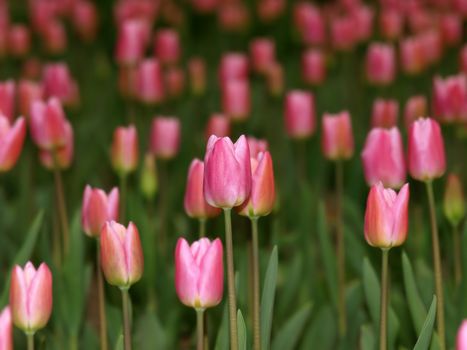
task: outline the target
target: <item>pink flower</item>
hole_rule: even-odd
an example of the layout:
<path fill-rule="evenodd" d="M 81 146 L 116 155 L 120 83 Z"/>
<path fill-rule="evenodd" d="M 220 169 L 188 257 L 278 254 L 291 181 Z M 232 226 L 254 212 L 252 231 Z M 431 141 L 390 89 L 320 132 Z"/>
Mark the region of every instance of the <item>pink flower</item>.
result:
<path fill-rule="evenodd" d="M 304 44 L 311 45 L 323 45 L 326 39 L 326 26 L 324 17 L 319 8 L 310 3 L 301 1 L 295 4 L 293 8 L 293 17 L 294 25 Z"/>
<path fill-rule="evenodd" d="M 355 33 L 356 39 L 360 41 L 364 41 L 368 40 L 371 36 L 373 32 L 373 25 L 374 11 L 370 7 L 362 5 L 363 4 L 358 4 L 353 7 L 350 12 L 354 22 L 354 26 L 353 30 Z"/>
<path fill-rule="evenodd" d="M 331 41 L 334 48 L 339 51 L 350 51 L 354 46 L 358 40 L 357 35 L 356 24 L 354 18 L 348 15 L 344 16 L 337 16 L 333 17 L 330 24 L 331 28 Z"/>
<path fill-rule="evenodd" d="M 209 119 L 206 128 L 206 132 L 205 134 L 207 139 L 212 135 L 219 137 L 225 137 L 230 135 L 230 121 L 225 115 L 218 113 L 214 113 Z"/>
<path fill-rule="evenodd" d="M 372 116 L 372 127 L 390 128 L 397 125 L 397 121 L 399 112 L 399 105 L 397 100 L 390 99 L 386 100 L 379 98 L 374 101 L 373 105 Z"/>
<path fill-rule="evenodd" d="M 175 286 L 178 297 L 183 304 L 196 309 L 203 309 L 218 305 L 222 299 L 223 293 L 223 249 L 221 241 L 218 238 L 211 242 L 208 238 L 203 238 L 195 242 L 190 247 L 186 239 L 180 238 L 177 243 L 175 254 Z"/>
<path fill-rule="evenodd" d="M 174 64 L 178 62 L 180 58 L 181 54 L 181 50 L 179 37 L 178 32 L 172 29 L 161 29 L 156 32 L 155 36 L 154 51 L 155 57 L 157 57 L 162 64 Z"/>
<path fill-rule="evenodd" d="M 17 57 L 22 57 L 28 54 L 30 50 L 31 44 L 31 35 L 28 27 L 22 24 L 18 24 L 10 27 L 9 34 L 9 43 L 8 47 L 10 55 Z"/>
<path fill-rule="evenodd" d="M 293 90 L 286 95 L 285 104 L 285 124 L 287 133 L 291 138 L 302 139 L 310 137 L 315 132 L 315 111 L 314 98 L 312 94 L 308 92 L 297 90 Z"/>
<path fill-rule="evenodd" d="M 412 75 L 420 73 L 426 66 L 426 58 L 424 57 L 423 46 L 420 39 L 417 37 L 409 37 L 401 40 L 400 43 L 400 58 L 402 70 L 406 73 Z"/>
<path fill-rule="evenodd" d="M 406 239 L 408 228 L 409 185 L 405 184 L 397 195 L 393 189 L 385 189 L 380 182 L 371 187 L 366 206 L 364 231 L 366 241 L 372 246 L 384 249 L 389 249 L 393 247 L 402 245 Z"/>
<path fill-rule="evenodd" d="M 269 150 L 269 145 L 267 140 L 265 139 L 258 139 L 254 137 L 250 136 L 247 136 L 247 140 L 250 152 L 250 157 L 252 158 L 256 158 L 260 154 L 258 153 L 263 153 Z"/>
<path fill-rule="evenodd" d="M 28 117 L 30 113 L 31 107 L 32 102 L 39 100 L 42 100 L 43 96 L 43 89 L 41 84 L 31 80 L 20 80 L 18 86 L 18 99 L 19 111 L 21 115 Z"/>
<path fill-rule="evenodd" d="M 57 19 L 53 18 L 46 22 L 45 23 L 44 27 L 39 33 L 42 38 L 44 49 L 50 54 L 61 54 L 66 50 L 67 46 L 67 36 L 65 28 L 62 22 Z M 45 2 L 41 2 L 42 4 Z"/>
<path fill-rule="evenodd" d="M 309 84 L 319 84 L 323 83 L 326 77 L 326 60 L 324 54 L 321 50 L 317 49 L 309 49 L 303 53 L 301 62 L 302 66 L 302 76 L 304 81 Z"/>
<path fill-rule="evenodd" d="M 259 0 L 257 3 L 257 11 L 259 19 L 263 22 L 269 22 L 273 21 L 283 14 L 286 6 L 285 0 Z"/>
<path fill-rule="evenodd" d="M 70 124 L 68 122 L 65 126 L 65 138 L 66 140 L 65 145 L 55 149 L 53 151 L 42 149 L 40 151 L 39 156 L 41 164 L 47 169 L 52 170 L 56 167 L 59 169 L 66 169 L 70 166 L 73 159 L 74 151 L 74 141 L 73 130 Z"/>
<path fill-rule="evenodd" d="M 442 39 L 444 44 L 448 46 L 454 46 L 460 43 L 462 39 L 463 31 L 463 25 L 462 18 L 457 14 L 452 13 L 448 13 L 441 16 L 440 21 L 440 27 Z"/>
<path fill-rule="evenodd" d="M 456 350 L 467 350 L 467 320 L 463 320 L 459 328 L 457 333 L 456 344 Z"/>
<path fill-rule="evenodd" d="M 22 149 L 26 133 L 26 123 L 23 117 L 18 118 L 12 126 L 7 118 L 0 113 L 0 173 L 8 171 L 16 164 Z"/>
<path fill-rule="evenodd" d="M 140 61 L 144 55 L 144 53 L 149 37 L 149 27 L 146 21 L 138 19 L 134 19 L 130 20 L 127 20 L 120 24 L 117 41 L 116 52 L 116 59 L 119 64 L 126 65 L 133 65 Z"/>
<path fill-rule="evenodd" d="M 13 336 L 12 321 L 11 310 L 9 306 L 7 306 L 1 311 L 0 316 L 0 350 L 13 350 Z"/>
<path fill-rule="evenodd" d="M 57 97 L 61 101 L 63 105 L 75 105 L 79 100 L 79 92 L 76 83 L 71 75 L 67 64 L 63 63 L 46 64 L 43 71 L 43 85 L 45 98 Z"/>
<path fill-rule="evenodd" d="M 118 127 L 114 133 L 111 151 L 111 158 L 113 167 L 119 174 L 125 175 L 135 170 L 138 162 L 138 137 L 136 129 L 132 124 L 128 127 Z"/>
<path fill-rule="evenodd" d="M 97 237 L 101 234 L 101 230 L 106 221 L 118 220 L 119 200 L 119 190 L 115 186 L 108 195 L 102 190 L 98 188 L 93 188 L 87 185 L 84 192 L 81 215 L 81 221 L 83 229 L 88 236 Z"/>
<path fill-rule="evenodd" d="M 374 84 L 388 85 L 394 81 L 396 70 L 396 57 L 394 47 L 389 44 L 372 43 L 368 49 L 366 59 L 366 73 L 369 81 Z"/>
<path fill-rule="evenodd" d="M 425 96 L 421 95 L 417 95 L 409 98 L 406 102 L 404 110 L 404 120 L 406 129 L 409 129 L 410 125 L 416 120 L 426 115 L 428 110 L 427 105 L 427 100 Z"/>
<path fill-rule="evenodd" d="M 183 92 L 185 88 L 185 73 L 183 69 L 179 67 L 175 66 L 171 66 L 166 69 L 165 74 L 165 84 L 167 88 L 168 95 L 171 97 L 179 97 Z"/>
<path fill-rule="evenodd" d="M 248 78 L 248 74 L 249 68 L 248 63 L 248 59 L 246 55 L 242 53 L 227 53 L 222 56 L 220 64 L 219 73 L 219 78 L 221 85 L 227 80 L 234 79 L 238 79 L 242 80 Z"/>
<path fill-rule="evenodd" d="M 153 119 L 151 130 L 150 145 L 151 152 L 157 157 L 163 159 L 172 159 L 178 152 L 180 145 L 180 139 L 181 127 L 179 119 L 174 117 L 164 117 L 160 116 Z"/>
<path fill-rule="evenodd" d="M 336 114 L 325 113 L 322 122 L 322 148 L 324 156 L 328 159 L 333 160 L 344 160 L 349 159 L 353 156 L 354 150 L 354 142 L 350 114 L 346 111 Z"/>
<path fill-rule="evenodd" d="M 8 118 L 8 120 L 12 121 L 14 117 L 15 95 L 15 84 L 13 80 L 7 80 L 9 81 L 0 82 L 0 113 L 1 113 Z"/>
<path fill-rule="evenodd" d="M 404 20 L 404 16 L 400 11 L 393 9 L 383 9 L 380 13 L 379 23 L 380 25 L 380 32 L 384 38 L 390 40 L 394 40 L 400 37 L 403 31 Z"/>
<path fill-rule="evenodd" d="M 248 80 L 244 79 L 239 80 L 237 79 L 229 79 L 223 83 L 222 90 L 222 101 L 223 111 L 231 120 L 238 121 L 242 121 L 247 119 L 250 113 L 251 106 L 250 95 L 250 88 Z"/>
<path fill-rule="evenodd" d="M 433 96 L 432 100 L 433 104 L 433 112 L 435 117 L 441 122 L 467 122 L 467 76 L 460 74 L 455 76 L 451 76 L 444 79 L 438 76 L 434 78 L 433 91 Z"/>
<path fill-rule="evenodd" d="M 93 2 L 85 0 L 79 0 L 73 5 L 72 12 L 72 22 L 75 29 L 80 37 L 85 41 L 92 41 L 95 37 L 97 32 L 98 22 L 98 16 L 97 12 L 96 7 Z"/>
<path fill-rule="evenodd" d="M 269 93 L 274 96 L 278 96 L 282 95 L 284 88 L 284 73 L 283 68 L 281 64 L 277 62 L 273 62 L 268 68 L 265 73 L 266 83 Z"/>
<path fill-rule="evenodd" d="M 144 103 L 149 104 L 156 104 L 161 102 L 164 98 L 164 85 L 162 71 L 158 59 L 144 59 L 138 66 L 136 73 L 136 91 L 138 99 Z"/>
<path fill-rule="evenodd" d="M 275 56 L 275 43 L 273 39 L 265 38 L 258 38 L 250 41 L 250 52 L 252 67 L 257 73 L 263 73 L 267 71 L 270 65 L 274 63 L 276 59 Z"/>

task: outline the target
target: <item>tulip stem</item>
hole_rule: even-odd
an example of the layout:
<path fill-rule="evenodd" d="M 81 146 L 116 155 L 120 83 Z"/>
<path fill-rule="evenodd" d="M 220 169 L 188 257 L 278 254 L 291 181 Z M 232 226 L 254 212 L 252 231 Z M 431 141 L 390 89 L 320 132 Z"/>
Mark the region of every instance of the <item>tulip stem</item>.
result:
<path fill-rule="evenodd" d="M 202 309 L 196 309 L 197 319 L 197 350 L 204 350 L 204 310 Z"/>
<path fill-rule="evenodd" d="M 206 236 L 206 223 L 207 219 L 203 218 L 199 219 L 199 237 L 201 238 Z"/>
<path fill-rule="evenodd" d="M 130 304 L 131 302 L 128 289 L 121 289 L 122 295 L 122 308 L 124 328 L 124 349 L 127 350 L 131 350 L 132 346 L 131 345 L 131 336 L 130 313 Z"/>
<path fill-rule="evenodd" d="M 454 254 L 454 269 L 456 286 L 459 286 L 461 282 L 462 278 L 462 265 L 461 244 L 459 234 L 459 230 L 458 225 L 454 225 L 452 226 L 453 230 L 453 240 L 454 248 L 453 246 Z"/>
<path fill-rule="evenodd" d="M 26 334 L 27 338 L 27 350 L 34 350 L 34 333 L 28 333 Z"/>
<path fill-rule="evenodd" d="M 258 218 L 251 218 L 252 230 L 252 242 L 253 262 L 252 267 L 253 273 L 253 338 L 254 350 L 261 350 L 260 323 L 260 287 L 259 264 L 259 255 L 258 232 Z"/>
<path fill-rule="evenodd" d="M 100 331 L 100 350 L 108 350 L 107 331 L 107 325 L 105 309 L 105 300 L 103 279 L 101 267 L 100 248 L 99 238 L 95 241 L 97 242 L 96 267 L 98 290 L 99 317 Z"/>
<path fill-rule="evenodd" d="M 55 186 L 59 218 L 62 229 L 63 241 L 63 246 L 64 256 L 66 256 L 68 251 L 69 243 L 68 218 L 68 216 L 65 201 L 64 191 L 62 178 L 60 169 L 58 165 L 57 156 L 56 152 L 54 150 L 53 154 L 54 160 L 54 165 L 53 170 Z"/>
<path fill-rule="evenodd" d="M 343 224 L 342 206 L 343 198 L 343 165 L 341 161 L 336 161 L 336 218 L 337 248 L 336 246 L 337 254 L 337 262 L 338 284 L 338 303 L 339 333 L 341 337 L 344 337 L 346 333 L 346 315 L 345 292 L 345 246 Z"/>
<path fill-rule="evenodd" d="M 120 204 L 119 221 L 123 224 L 125 225 L 126 214 L 126 210 L 127 190 L 127 175 L 125 174 L 121 174 L 119 178 L 120 182 Z"/>
<path fill-rule="evenodd" d="M 224 209 L 225 224 L 225 228 L 227 255 L 227 273 L 228 295 L 229 315 L 230 337 L 230 350 L 238 350 L 237 313 L 236 299 L 235 284 L 234 267 L 233 250 L 232 231 L 231 216 L 231 209 L 229 208 Z"/>
<path fill-rule="evenodd" d="M 382 268 L 381 279 L 381 294 L 380 317 L 380 350 L 387 350 L 387 320 L 388 298 L 388 263 L 389 249 L 382 249 L 382 265 L 381 270 Z"/>
<path fill-rule="evenodd" d="M 429 205 L 431 224 L 432 243 L 433 249 L 433 254 L 435 277 L 435 287 L 436 295 L 438 300 L 436 318 L 437 316 L 437 327 L 441 349 L 445 350 L 445 335 L 444 312 L 444 304 L 442 280 L 442 274 L 439 239 L 435 208 L 435 202 L 432 183 L 433 182 L 429 181 L 426 184 Z"/>

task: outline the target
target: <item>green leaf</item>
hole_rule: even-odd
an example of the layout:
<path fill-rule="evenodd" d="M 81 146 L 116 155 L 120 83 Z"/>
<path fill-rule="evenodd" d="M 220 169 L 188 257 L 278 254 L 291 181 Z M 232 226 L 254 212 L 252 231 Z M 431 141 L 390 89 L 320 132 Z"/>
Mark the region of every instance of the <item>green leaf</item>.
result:
<path fill-rule="evenodd" d="M 377 340 L 374 333 L 373 328 L 371 325 L 365 324 L 367 325 L 362 325 L 360 331 L 360 339 L 361 349 L 364 350 L 374 350 L 376 347 L 376 342 Z"/>
<path fill-rule="evenodd" d="M 215 350 L 228 350 L 229 348 L 229 330 L 228 325 L 229 327 L 228 310 L 228 305 L 227 300 L 224 304 L 224 308 L 221 322 L 219 327 L 216 341 Z"/>
<path fill-rule="evenodd" d="M 147 309 L 137 320 L 134 329 L 134 341 L 136 349 L 145 350 L 154 350 L 152 349 L 164 350 L 168 348 L 167 343 L 167 336 L 165 331 L 160 322 L 160 321 L 155 313 Z"/>
<path fill-rule="evenodd" d="M 270 343 L 273 314 L 274 303 L 276 288 L 277 277 L 278 261 L 278 257 L 277 246 L 274 246 L 268 265 L 266 272 L 261 302 L 261 349 L 269 349 Z"/>
<path fill-rule="evenodd" d="M 407 297 L 408 305 L 417 334 L 421 331 L 424 321 L 426 317 L 427 313 L 425 306 L 420 297 L 417 287 L 411 263 L 405 252 L 403 252 L 402 257 L 403 276 L 404 282 L 405 290 Z"/>
<path fill-rule="evenodd" d="M 115 347 L 114 349 L 117 350 L 124 350 L 124 338 L 123 334 L 120 334 L 116 342 Z"/>
<path fill-rule="evenodd" d="M 237 318 L 238 338 L 238 346 L 239 350 L 246 350 L 247 348 L 247 332 L 245 322 L 242 313 L 240 309 L 238 309 Z"/>
<path fill-rule="evenodd" d="M 9 271 L 17 264 L 23 266 L 30 258 L 38 237 L 42 225 L 44 213 L 42 209 L 36 216 L 27 233 L 26 238 L 22 246 L 15 256 L 11 265 Z M 9 290 L 10 278 L 10 274 L 8 274 L 7 282 L 4 287 L 0 301 L 0 304 L 2 308 L 8 303 Z"/>
<path fill-rule="evenodd" d="M 430 308 L 424 323 L 418 339 L 413 349 L 414 350 L 424 350 L 428 349 L 431 339 L 433 332 L 433 328 L 435 320 L 437 299 L 434 294 Z"/>
<path fill-rule="evenodd" d="M 306 304 L 293 315 L 289 319 L 278 333 L 274 339 L 271 349 L 274 350 L 291 350 L 295 348 L 299 340 L 307 321 L 311 310 L 311 304 Z"/>

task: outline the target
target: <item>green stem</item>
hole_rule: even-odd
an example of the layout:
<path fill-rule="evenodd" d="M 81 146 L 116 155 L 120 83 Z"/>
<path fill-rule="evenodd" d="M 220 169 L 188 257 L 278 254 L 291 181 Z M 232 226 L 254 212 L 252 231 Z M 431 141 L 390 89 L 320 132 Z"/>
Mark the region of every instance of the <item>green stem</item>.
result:
<path fill-rule="evenodd" d="M 381 295 L 380 318 L 380 350 L 387 350 L 387 320 L 388 298 L 388 263 L 389 249 L 382 249 L 382 258 L 381 289 Z"/>
<path fill-rule="evenodd" d="M 462 262 L 461 244 L 459 234 L 459 230 L 457 225 L 452 225 L 453 231 L 453 238 L 454 248 L 453 246 L 454 254 L 454 267 L 456 286 L 459 286 L 461 282 L 462 278 L 462 265 L 461 260 Z"/>
<path fill-rule="evenodd" d="M 56 157 L 56 153 L 54 150 L 53 154 L 54 160 L 54 165 L 53 169 L 55 186 L 58 208 L 58 212 L 61 226 L 62 230 L 63 240 L 63 248 L 64 256 L 66 256 L 68 251 L 69 243 L 68 217 L 65 201 L 64 191 L 62 178 L 60 169 L 57 162 Z"/>
<path fill-rule="evenodd" d="M 205 218 L 200 218 L 199 221 L 199 237 L 205 237 L 206 235 L 206 225 L 207 219 Z"/>
<path fill-rule="evenodd" d="M 258 232 L 258 218 L 251 218 L 252 230 L 252 243 L 253 261 L 252 266 L 253 274 L 253 338 L 254 350 L 261 350 L 260 323 L 260 287 L 259 264 L 259 255 Z"/>
<path fill-rule="evenodd" d="M 98 301 L 100 332 L 100 350 L 108 350 L 107 331 L 107 325 L 105 309 L 105 300 L 103 279 L 101 267 L 100 248 L 100 244 L 99 239 L 96 240 L 97 244 L 96 265 L 96 269 L 98 289 Z"/>
<path fill-rule="evenodd" d="M 344 337 L 346 333 L 346 314 L 345 291 L 345 274 L 346 270 L 345 263 L 345 246 L 343 224 L 342 206 L 343 196 L 343 165 L 341 161 L 336 161 L 336 219 L 337 227 L 336 225 L 337 237 L 337 262 L 338 284 L 338 307 L 339 329 L 339 333 L 341 337 Z"/>
<path fill-rule="evenodd" d="M 69 350 L 77 350 L 79 349 L 77 337 L 76 335 L 71 335 L 70 338 Z"/>
<path fill-rule="evenodd" d="M 121 174 L 119 178 L 120 182 L 120 197 L 119 201 L 120 203 L 119 221 L 123 224 L 125 225 L 126 215 L 126 211 L 127 191 L 127 174 Z"/>
<path fill-rule="evenodd" d="M 234 270 L 233 247 L 232 235 L 231 212 L 230 208 L 224 209 L 225 225 L 225 233 L 227 256 L 227 273 L 228 295 L 229 316 L 230 336 L 230 350 L 238 350 L 237 311 L 236 301 L 235 282 Z"/>
<path fill-rule="evenodd" d="M 159 232 L 158 243 L 162 258 L 165 259 L 167 248 L 166 250 L 167 236 L 166 232 L 167 222 L 168 203 L 169 197 L 168 189 L 169 184 L 167 170 L 168 165 L 166 161 L 161 161 L 158 166 L 160 186 L 159 185 L 160 191 L 158 206 L 159 214 Z"/>
<path fill-rule="evenodd" d="M 197 350 L 204 350 L 204 310 L 202 309 L 198 309 L 196 310 L 197 318 Z"/>
<path fill-rule="evenodd" d="M 425 183 L 426 184 L 430 213 L 431 228 L 433 252 L 435 279 L 435 290 L 438 301 L 437 306 L 437 327 L 441 349 L 445 350 L 445 334 L 444 311 L 444 304 L 442 280 L 442 273 L 440 251 L 439 238 L 438 231 L 435 208 L 435 202 L 432 183 L 431 181 Z"/>
<path fill-rule="evenodd" d="M 131 336 L 130 313 L 130 304 L 131 302 L 128 289 L 121 289 L 122 295 L 122 306 L 124 333 L 124 349 L 127 350 L 131 350 L 132 346 L 131 345 Z"/>
<path fill-rule="evenodd" d="M 26 334 L 27 338 L 27 350 L 34 350 L 34 333 L 28 333 Z"/>

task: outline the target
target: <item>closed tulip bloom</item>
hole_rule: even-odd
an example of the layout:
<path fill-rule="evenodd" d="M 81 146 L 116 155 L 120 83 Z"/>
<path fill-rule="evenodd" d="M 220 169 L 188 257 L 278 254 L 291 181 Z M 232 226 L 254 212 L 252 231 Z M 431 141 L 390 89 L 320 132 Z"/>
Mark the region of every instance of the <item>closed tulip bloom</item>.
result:
<path fill-rule="evenodd" d="M 257 158 L 257 157 L 259 153 L 263 153 L 269 150 L 269 145 L 267 140 L 263 139 L 259 139 L 251 136 L 247 136 L 247 140 L 250 152 L 250 157 L 253 158 Z"/>
<path fill-rule="evenodd" d="M 9 32 L 8 46 L 9 52 L 12 56 L 17 57 L 22 57 L 26 55 L 30 51 L 31 43 L 31 37 L 29 29 L 27 26 L 19 24 L 10 27 Z"/>
<path fill-rule="evenodd" d="M 448 175 L 444 196 L 443 207 L 444 213 L 446 217 L 453 226 L 457 226 L 461 222 L 465 215 L 465 202 L 462 183 L 458 175 L 452 173 Z"/>
<path fill-rule="evenodd" d="M 26 123 L 23 117 L 18 118 L 12 126 L 7 118 L 0 113 L 0 173 L 8 171 L 16 164 L 22 149 L 26 133 Z"/>
<path fill-rule="evenodd" d="M 74 154 L 74 139 L 73 130 L 70 124 L 68 122 L 65 128 L 65 138 L 66 140 L 64 145 L 51 151 L 43 149 L 40 149 L 39 156 L 40 161 L 42 165 L 46 168 L 50 170 L 57 168 L 63 170 L 69 168 L 72 162 Z"/>
<path fill-rule="evenodd" d="M 43 85 L 45 98 L 57 97 L 64 105 L 74 105 L 79 99 L 79 93 L 77 89 L 77 85 L 70 72 L 67 64 L 63 63 L 46 64 L 43 71 Z"/>
<path fill-rule="evenodd" d="M 386 187 L 395 188 L 399 188 L 406 182 L 406 167 L 403 144 L 401 135 L 397 127 L 390 128 L 392 129 L 373 128 L 367 136 L 363 150 L 361 154 L 366 182 L 370 186 L 380 182 Z"/>
<path fill-rule="evenodd" d="M 402 70 L 406 73 L 412 75 L 420 73 L 424 69 L 426 65 L 426 59 L 424 56 L 423 47 L 421 41 L 416 37 L 408 37 L 410 38 L 405 38 L 400 41 L 400 61 Z"/>
<path fill-rule="evenodd" d="M 439 124 L 434 120 L 430 118 L 421 118 L 414 122 L 409 129 L 408 138 L 408 164 L 410 175 L 414 178 L 421 181 L 429 181 L 442 176 L 445 173 L 446 165 L 444 143 L 443 138 Z"/>
<path fill-rule="evenodd" d="M 139 64 L 135 74 L 136 74 L 136 91 L 138 99 L 142 102 L 148 104 L 156 104 L 161 102 L 164 98 L 164 86 L 162 70 L 159 61 L 156 59 L 146 59 Z"/>
<path fill-rule="evenodd" d="M 272 39 L 266 38 L 258 38 L 250 41 L 250 55 L 252 64 L 252 68 L 258 73 L 262 73 L 266 72 L 269 66 L 276 61 L 275 52 L 275 43 Z"/>
<path fill-rule="evenodd" d="M 288 93 L 285 100 L 285 124 L 287 133 L 291 138 L 300 139 L 305 139 L 311 136 L 315 130 L 315 111 L 314 98 L 312 94 L 308 92 L 297 90 L 295 90 Z"/>
<path fill-rule="evenodd" d="M 456 350 L 467 350 L 467 320 L 463 320 L 458 330 L 456 340 Z"/>
<path fill-rule="evenodd" d="M 13 336 L 12 321 L 11 310 L 9 306 L 6 306 L 0 314 L 0 350 L 13 350 Z"/>
<path fill-rule="evenodd" d="M 191 0 L 191 2 L 194 8 L 197 12 L 205 14 L 213 12 L 218 7 L 219 1 L 217 0 Z"/>
<path fill-rule="evenodd" d="M 373 127 L 390 128 L 397 125 L 397 121 L 399 112 L 399 105 L 397 100 L 390 99 L 386 100 L 379 98 L 373 102 L 372 118 L 371 123 Z"/>
<path fill-rule="evenodd" d="M 369 39 L 373 32 L 373 25 L 374 11 L 370 7 L 366 6 L 359 4 L 361 5 L 354 5 L 354 7 L 351 11 L 351 15 L 353 19 L 355 24 L 354 31 L 356 32 L 356 36 L 357 40 L 361 41 L 365 41 Z"/>
<path fill-rule="evenodd" d="M 214 113 L 209 119 L 206 128 L 205 134 L 207 139 L 212 135 L 219 137 L 225 137 L 230 135 L 230 121 L 224 114 L 218 113 Z"/>
<path fill-rule="evenodd" d="M 441 16 L 440 23 L 440 27 L 442 39 L 444 44 L 448 46 L 454 46 L 460 43 L 462 39 L 463 29 L 462 18 L 457 14 L 452 13 L 448 13 Z"/>
<path fill-rule="evenodd" d="M 344 16 L 337 16 L 332 19 L 330 24 L 331 36 L 331 41 L 334 48 L 339 51 L 348 51 L 352 50 L 357 41 L 357 33 L 355 28 L 356 24 L 354 18 L 348 15 Z"/>
<path fill-rule="evenodd" d="M 404 122 L 407 129 L 409 129 L 410 125 L 416 120 L 426 115 L 428 111 L 428 105 L 426 97 L 422 95 L 417 95 L 409 98 L 406 102 L 404 110 Z"/>
<path fill-rule="evenodd" d="M 451 123 L 452 122 L 467 122 L 467 76 L 460 74 L 455 76 L 451 76 L 444 79 L 438 76 L 434 78 L 433 89 L 433 97 L 432 99 L 434 116 L 441 122 Z"/>
<path fill-rule="evenodd" d="M 392 189 L 387 189 L 379 182 L 371 187 L 366 206 L 364 230 L 367 243 L 375 247 L 386 249 L 402 245 L 406 240 L 408 228 L 409 185 L 405 184 L 401 189 L 398 194 Z"/>
<path fill-rule="evenodd" d="M 119 196 L 119 189 L 114 187 L 107 195 L 102 189 L 96 188 L 92 188 L 91 186 L 87 185 L 84 192 L 81 215 L 81 222 L 84 232 L 91 237 L 97 237 L 101 234 L 101 230 L 106 221 L 118 220 Z"/>
<path fill-rule="evenodd" d="M 75 29 L 81 39 L 88 42 L 94 40 L 97 32 L 98 22 L 98 16 L 96 7 L 93 2 L 85 0 L 79 0 L 73 5 L 72 10 L 72 22 Z"/>
<path fill-rule="evenodd" d="M 460 51 L 459 56 L 459 67 L 461 71 L 465 74 L 467 74 L 467 44 L 465 45 L 464 45 Z"/>
<path fill-rule="evenodd" d="M 150 147 L 151 152 L 158 158 L 165 159 L 171 159 L 175 157 L 179 151 L 180 143 L 181 126 L 178 118 L 172 117 L 157 117 L 153 119 L 151 128 Z"/>
<path fill-rule="evenodd" d="M 275 20 L 283 14 L 284 14 L 286 4 L 285 0 L 259 0 L 257 3 L 257 13 L 260 20 L 261 21 L 266 23 L 271 22 Z"/>
<path fill-rule="evenodd" d="M 190 246 L 185 239 L 181 238 L 177 241 L 175 253 L 175 289 L 180 300 L 184 305 L 201 310 L 218 305 L 222 301 L 223 291 L 224 276 L 223 267 L 223 249 L 221 241 L 218 238 L 211 242 L 208 238 L 202 238 L 195 242 Z"/>
<path fill-rule="evenodd" d="M 183 92 L 185 88 L 185 73 L 183 69 L 179 67 L 175 66 L 169 66 L 165 72 L 165 83 L 169 97 L 179 97 Z"/>
<path fill-rule="evenodd" d="M 333 160 L 346 160 L 352 158 L 354 151 L 354 141 L 351 122 L 350 115 L 346 110 L 337 114 L 331 114 L 325 113 L 322 122 L 322 148 L 324 156 L 328 159 Z"/>
<path fill-rule="evenodd" d="M 244 79 L 239 80 L 235 79 L 231 79 L 224 82 L 222 88 L 222 101 L 223 111 L 231 120 L 236 121 L 243 121 L 248 118 L 251 108 L 250 86 L 248 80 Z"/>
<path fill-rule="evenodd" d="M 294 24 L 304 44 L 309 45 L 323 45 L 326 39 L 326 27 L 325 18 L 318 7 L 308 2 L 299 2 L 294 5 L 293 12 L 293 16 Z"/>
<path fill-rule="evenodd" d="M 394 40 L 400 37 L 403 31 L 404 22 L 404 18 L 401 12 L 397 10 L 393 9 L 383 9 L 380 13 L 379 23 L 380 25 L 380 31 L 383 37 L 389 40 Z"/>
<path fill-rule="evenodd" d="M 323 83 L 326 77 L 326 59 L 324 54 L 322 50 L 316 49 L 309 49 L 303 53 L 301 62 L 302 68 L 302 76 L 304 81 L 309 84 L 319 84 Z"/>
<path fill-rule="evenodd" d="M 47 53 L 56 55 L 62 53 L 66 50 L 67 46 L 67 36 L 65 28 L 63 23 L 57 19 L 52 19 L 46 23 L 42 31 L 40 32 L 43 46 Z"/>
<path fill-rule="evenodd" d="M 149 34 L 149 28 L 146 21 L 138 19 L 133 19 L 131 20 L 127 20 L 120 24 L 118 34 L 116 50 L 116 59 L 119 64 L 124 65 L 134 65 L 143 58 L 147 43 Z"/>
<path fill-rule="evenodd" d="M 105 277 L 108 283 L 123 289 L 128 289 L 130 286 L 139 281 L 143 273 L 143 254 L 138 230 L 131 221 L 126 229 L 124 226 L 114 221 L 107 221 L 102 228 L 100 239 L 101 259 L 101 266 Z"/>
<path fill-rule="evenodd" d="M 227 53 L 222 56 L 219 69 L 219 77 L 221 85 L 227 80 L 234 79 L 247 79 L 248 77 L 249 66 L 248 63 L 248 58 L 245 54 L 241 53 Z"/>
<path fill-rule="evenodd" d="M 221 213 L 221 209 L 209 205 L 205 200 L 203 191 L 204 171 L 204 163 L 198 159 L 194 159 L 191 163 L 188 173 L 184 202 L 185 211 L 190 218 L 205 219 L 217 216 Z"/>
<path fill-rule="evenodd" d="M 190 84 L 192 92 L 196 95 L 200 95 L 204 93 L 206 89 L 207 81 L 206 63 L 203 58 L 199 57 L 194 57 L 189 60 L 188 65 L 188 69 Z"/>
<path fill-rule="evenodd" d="M 113 168 L 122 175 L 125 175 L 135 170 L 138 162 L 138 137 L 136 129 L 132 124 L 128 127 L 119 127 L 114 131 L 113 140 L 111 151 L 111 157 Z"/>
<path fill-rule="evenodd" d="M 422 48 L 423 54 L 427 63 L 429 64 L 433 64 L 437 62 L 441 59 L 443 52 L 443 44 L 441 34 L 439 30 L 431 29 L 418 35 Z"/>
<path fill-rule="evenodd" d="M 284 72 L 283 68 L 281 64 L 277 62 L 273 62 L 268 68 L 265 73 L 266 83 L 269 93 L 274 96 L 278 96 L 282 95 L 284 88 Z"/>
<path fill-rule="evenodd" d="M 250 20 L 250 16 L 249 9 L 244 2 L 240 1 L 235 1 L 233 2 L 222 2 L 217 12 L 218 22 L 221 29 L 225 31 L 232 32 L 239 32 L 243 31 L 248 27 Z"/>
<path fill-rule="evenodd" d="M 15 100 L 15 84 L 13 80 L 8 80 L 0 83 L 0 112 L 5 116 L 11 121 L 13 120 L 15 111 L 14 112 Z"/>
<path fill-rule="evenodd" d="M 31 80 L 20 80 L 18 84 L 18 99 L 19 111 L 21 115 L 28 117 L 30 113 L 31 107 L 32 102 L 39 100 L 42 100 L 43 96 L 43 91 L 42 84 L 36 82 Z"/>
<path fill-rule="evenodd" d="M 160 61 L 163 64 L 174 64 L 178 62 L 180 58 L 181 54 L 180 40 L 179 37 L 178 32 L 172 29 L 161 29 L 156 32 L 155 37 L 154 51 L 155 55 Z"/>
<path fill-rule="evenodd" d="M 52 311 L 52 275 L 48 266 L 43 262 L 36 271 L 32 263 L 27 262 L 24 269 L 17 265 L 13 268 L 11 276 L 10 293 L 10 299 L 9 301 L 14 325 L 27 333 L 33 333 L 46 326 Z"/>
<path fill-rule="evenodd" d="M 228 209 L 241 205 L 249 197 L 251 186 L 251 175 L 250 154 L 246 137 L 242 135 L 234 145 L 228 137 L 220 138 L 216 136 L 212 135 L 208 141 L 207 146 L 204 164 L 205 164 L 204 181 L 203 187 L 205 199 L 211 206 Z"/>
<path fill-rule="evenodd" d="M 396 57 L 394 47 L 389 44 L 372 43 L 368 49 L 366 59 L 366 72 L 369 82 L 375 84 L 386 85 L 391 83 L 394 81 L 396 70 Z"/>
<path fill-rule="evenodd" d="M 273 164 L 269 151 L 265 152 L 260 152 L 255 158 L 251 158 L 251 169 L 252 173 L 251 190 L 249 198 L 241 207 L 239 211 L 239 215 L 247 216 L 251 218 L 256 218 L 268 215 L 273 209 L 275 202 L 275 190 Z"/>

